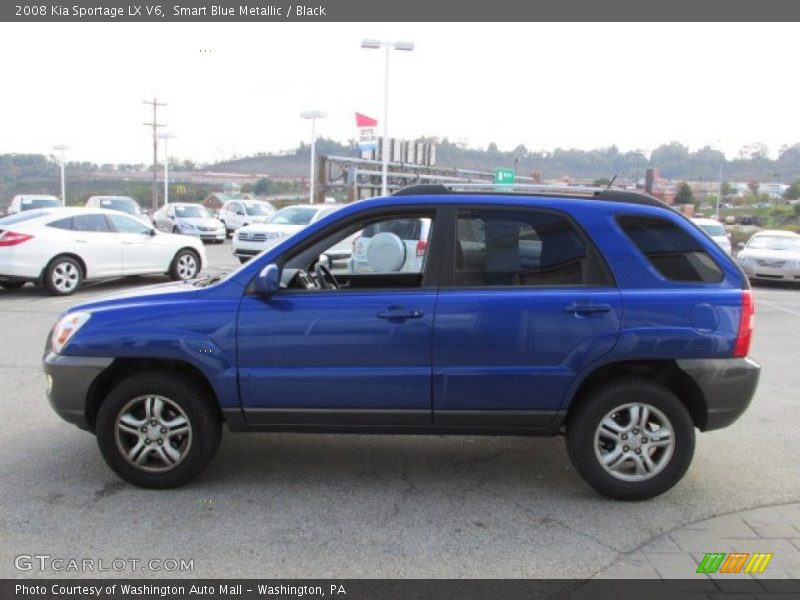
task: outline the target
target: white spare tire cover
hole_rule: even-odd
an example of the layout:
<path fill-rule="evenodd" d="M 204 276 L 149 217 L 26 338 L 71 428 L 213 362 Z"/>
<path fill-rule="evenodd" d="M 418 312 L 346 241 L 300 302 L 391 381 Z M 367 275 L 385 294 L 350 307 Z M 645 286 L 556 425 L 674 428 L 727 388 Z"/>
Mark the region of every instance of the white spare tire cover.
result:
<path fill-rule="evenodd" d="M 392 272 L 399 271 L 405 262 L 406 256 L 406 250 L 405 245 L 401 239 L 396 234 L 388 232 L 383 232 L 374 236 L 367 245 L 367 261 L 370 268 L 373 272 Z"/>

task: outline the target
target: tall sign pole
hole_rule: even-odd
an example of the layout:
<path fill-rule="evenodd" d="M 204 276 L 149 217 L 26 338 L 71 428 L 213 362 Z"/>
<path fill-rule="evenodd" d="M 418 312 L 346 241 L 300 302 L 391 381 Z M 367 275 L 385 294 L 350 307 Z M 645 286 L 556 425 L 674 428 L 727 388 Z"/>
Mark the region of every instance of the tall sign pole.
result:
<path fill-rule="evenodd" d="M 158 143 L 157 128 L 166 126 L 157 122 L 157 106 L 168 106 L 164 103 L 159 103 L 155 97 L 154 97 L 152 101 L 143 101 L 144 104 L 152 105 L 153 111 L 153 118 L 152 123 L 144 123 L 145 126 L 152 126 L 153 144 L 153 171 L 152 194 L 152 210 L 155 211 L 158 209 L 158 194 L 157 171 L 157 157 Z"/>

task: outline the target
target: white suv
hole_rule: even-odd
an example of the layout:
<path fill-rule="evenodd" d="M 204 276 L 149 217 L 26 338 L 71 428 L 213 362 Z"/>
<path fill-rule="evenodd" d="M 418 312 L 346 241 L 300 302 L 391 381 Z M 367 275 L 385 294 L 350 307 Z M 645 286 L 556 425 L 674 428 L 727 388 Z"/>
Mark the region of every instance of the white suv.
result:
<path fill-rule="evenodd" d="M 218 217 L 225 225 L 227 234 L 233 233 L 241 227 L 254 223 L 263 223 L 276 213 L 276 208 L 269 202 L 257 200 L 231 200 L 226 202 L 219 211 Z"/>
<path fill-rule="evenodd" d="M 232 247 L 233 253 L 243 263 L 264 250 L 275 245 L 287 237 L 301 230 L 308 225 L 315 222 L 339 209 L 343 205 L 333 204 L 309 204 L 288 206 L 278 211 L 265 223 L 252 224 L 239 228 L 233 237 Z"/>
<path fill-rule="evenodd" d="M 349 271 L 355 273 L 422 272 L 432 220 L 428 218 L 407 219 L 399 218 L 382 222 L 366 227 L 354 241 L 352 255 L 349 261 Z"/>
<path fill-rule="evenodd" d="M 23 194 L 14 196 L 7 210 L 7 215 L 10 215 L 29 210 L 44 208 L 56 208 L 63 207 L 63 203 L 59 198 L 51 195 L 33 194 Z"/>

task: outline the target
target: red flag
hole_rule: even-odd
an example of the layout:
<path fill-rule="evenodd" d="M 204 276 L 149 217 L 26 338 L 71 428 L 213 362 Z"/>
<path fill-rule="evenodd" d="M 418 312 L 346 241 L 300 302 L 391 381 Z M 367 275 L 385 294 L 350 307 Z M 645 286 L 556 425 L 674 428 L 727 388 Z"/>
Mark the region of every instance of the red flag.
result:
<path fill-rule="evenodd" d="M 377 120 L 372 118 L 356 112 L 356 121 L 357 127 L 374 127 L 378 124 Z"/>

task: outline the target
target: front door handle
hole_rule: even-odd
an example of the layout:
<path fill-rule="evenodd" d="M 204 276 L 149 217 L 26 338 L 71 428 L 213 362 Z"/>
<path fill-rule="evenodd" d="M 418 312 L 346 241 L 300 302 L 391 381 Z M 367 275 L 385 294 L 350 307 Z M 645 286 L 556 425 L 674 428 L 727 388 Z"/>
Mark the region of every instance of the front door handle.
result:
<path fill-rule="evenodd" d="M 588 302 L 574 302 L 564 307 L 565 312 L 573 313 L 577 315 L 585 315 L 599 313 L 606 313 L 611 311 L 611 306 L 607 304 L 599 304 Z"/>
<path fill-rule="evenodd" d="M 390 307 L 386 310 L 381 311 L 376 314 L 378 318 L 390 320 L 397 320 L 416 319 L 424 316 L 424 312 L 421 310 L 411 309 L 407 309 L 403 307 Z"/>

